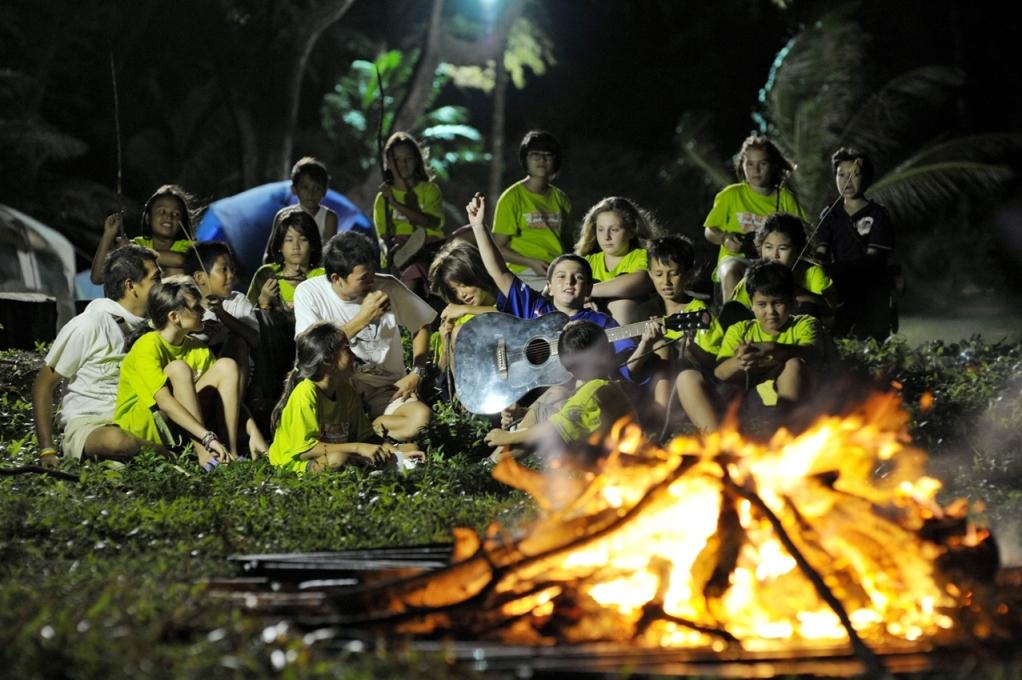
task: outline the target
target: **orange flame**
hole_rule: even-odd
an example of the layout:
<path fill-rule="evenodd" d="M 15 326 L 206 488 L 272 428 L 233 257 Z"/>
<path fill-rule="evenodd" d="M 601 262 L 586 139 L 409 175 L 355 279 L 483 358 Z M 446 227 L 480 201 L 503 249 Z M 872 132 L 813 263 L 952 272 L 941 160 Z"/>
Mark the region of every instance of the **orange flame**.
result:
<path fill-rule="evenodd" d="M 456 532 L 456 565 L 388 592 L 390 612 L 408 612 L 424 606 L 441 609 L 404 622 L 404 631 L 451 629 L 474 622 L 512 643 L 615 640 L 654 646 L 695 646 L 719 649 L 736 642 L 746 649 L 767 649 L 783 643 L 831 644 L 849 639 L 845 626 L 795 558 L 798 552 L 847 612 L 847 620 L 863 640 L 890 644 L 934 636 L 954 627 L 953 611 L 967 595 L 938 570 L 939 561 L 953 550 L 975 546 L 989 535 L 965 522 L 965 504 L 942 508 L 935 499 L 941 483 L 924 475 L 925 454 L 907 444 L 907 416 L 895 395 L 876 395 L 848 416 L 824 416 L 798 437 L 782 428 L 766 444 L 743 439 L 733 421 L 704 438 L 677 437 L 663 449 L 648 443 L 637 426 L 619 421 L 606 438 L 599 473 L 562 469 L 541 474 L 505 457 L 494 470 L 494 477 L 531 494 L 545 514 L 515 539 L 493 526 L 484 542 L 467 529 Z M 946 541 L 927 537 L 935 521 L 962 528 Z M 786 545 L 770 516 L 779 521 L 791 543 Z M 456 616 L 450 607 L 472 602 Z"/>

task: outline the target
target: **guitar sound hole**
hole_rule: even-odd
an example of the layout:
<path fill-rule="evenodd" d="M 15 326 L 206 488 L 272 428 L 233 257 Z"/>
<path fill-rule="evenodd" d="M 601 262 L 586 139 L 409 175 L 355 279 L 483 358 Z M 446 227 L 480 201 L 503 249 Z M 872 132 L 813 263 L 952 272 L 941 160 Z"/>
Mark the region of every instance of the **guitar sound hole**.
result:
<path fill-rule="evenodd" d="M 528 362 L 534 365 L 540 365 L 547 361 L 551 355 L 551 350 L 549 342 L 543 339 L 533 339 L 528 342 L 525 348 L 525 355 Z"/>

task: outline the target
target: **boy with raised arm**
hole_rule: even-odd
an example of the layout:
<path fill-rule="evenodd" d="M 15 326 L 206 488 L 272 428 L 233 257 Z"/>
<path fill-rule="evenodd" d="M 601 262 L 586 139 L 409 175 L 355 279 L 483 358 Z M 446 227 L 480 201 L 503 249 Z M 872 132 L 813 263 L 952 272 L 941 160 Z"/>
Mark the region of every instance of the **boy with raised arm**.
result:
<path fill-rule="evenodd" d="M 572 320 L 587 320 L 604 329 L 614 328 L 619 325 L 608 315 L 584 307 L 593 286 L 590 264 L 581 256 L 572 254 L 560 255 L 551 262 L 547 272 L 548 299 L 526 284 L 510 270 L 484 222 L 485 198 L 477 193 L 466 209 L 485 269 L 498 288 L 497 310 L 522 319 L 534 319 L 554 311 L 562 312 Z M 613 347 L 622 364 L 636 349 L 636 341 L 630 337 L 613 342 Z M 626 366 L 622 366 L 622 375 L 630 377 Z"/>

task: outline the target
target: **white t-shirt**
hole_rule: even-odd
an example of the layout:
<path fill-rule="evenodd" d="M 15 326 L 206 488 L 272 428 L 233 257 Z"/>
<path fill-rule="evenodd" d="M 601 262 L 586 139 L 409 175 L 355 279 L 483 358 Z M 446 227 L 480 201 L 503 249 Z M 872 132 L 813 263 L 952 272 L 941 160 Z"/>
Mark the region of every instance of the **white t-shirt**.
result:
<path fill-rule="evenodd" d="M 319 233 L 322 234 L 324 229 L 327 215 L 330 209 L 325 206 L 320 205 L 315 215 L 312 216 L 318 228 Z"/>
<path fill-rule="evenodd" d="M 378 319 L 364 328 L 350 340 L 353 354 L 360 360 L 355 375 L 369 384 L 378 385 L 390 384 L 406 375 L 400 337 L 400 326 L 414 333 L 431 322 L 436 316 L 435 310 L 393 276 L 376 273 L 373 289 L 386 293 L 390 303 L 389 309 Z M 362 300 L 344 301 L 335 292 L 327 276 L 318 276 L 300 283 L 295 289 L 294 302 L 296 336 L 318 320 L 327 320 L 342 325 L 352 320 L 360 309 Z"/>
<path fill-rule="evenodd" d="M 231 296 L 223 300 L 222 305 L 223 309 L 244 324 L 259 333 L 259 322 L 255 314 L 255 308 L 245 294 L 233 290 Z M 229 331 L 224 327 L 215 337 L 208 338 L 203 334 L 192 334 L 195 338 L 210 345 L 216 345 L 226 340 Z M 216 321 L 217 317 L 213 312 L 207 309 L 203 314 L 202 321 Z"/>
<path fill-rule="evenodd" d="M 72 419 L 83 416 L 112 417 L 115 408 L 121 362 L 125 355 L 124 346 L 127 334 L 144 322 L 143 318 L 134 315 L 117 302 L 106 297 L 91 301 L 83 312 L 69 321 L 61 330 L 54 341 L 44 362 L 67 381 L 60 414 L 60 423 L 65 426 Z M 124 331 L 118 323 L 118 319 L 124 319 Z"/>

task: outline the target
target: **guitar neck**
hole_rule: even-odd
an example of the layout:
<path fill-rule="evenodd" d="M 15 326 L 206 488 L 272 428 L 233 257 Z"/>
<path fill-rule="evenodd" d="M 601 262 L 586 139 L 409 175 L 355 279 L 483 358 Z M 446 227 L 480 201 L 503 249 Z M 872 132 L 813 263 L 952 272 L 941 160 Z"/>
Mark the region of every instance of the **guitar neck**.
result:
<path fill-rule="evenodd" d="M 608 340 L 613 343 L 619 340 L 634 337 L 641 336 L 644 331 L 646 325 L 646 321 L 643 321 L 605 330 Z"/>
<path fill-rule="evenodd" d="M 677 313 L 664 317 L 665 325 L 669 328 L 674 330 L 691 331 L 708 327 L 707 312 L 703 311 Z M 631 337 L 641 336 L 645 329 L 647 321 L 641 321 L 627 325 L 605 330 L 608 339 L 612 342 Z"/>

